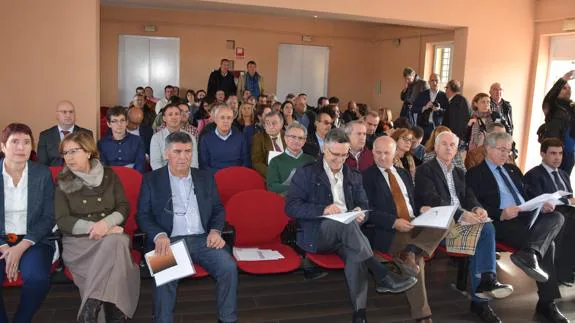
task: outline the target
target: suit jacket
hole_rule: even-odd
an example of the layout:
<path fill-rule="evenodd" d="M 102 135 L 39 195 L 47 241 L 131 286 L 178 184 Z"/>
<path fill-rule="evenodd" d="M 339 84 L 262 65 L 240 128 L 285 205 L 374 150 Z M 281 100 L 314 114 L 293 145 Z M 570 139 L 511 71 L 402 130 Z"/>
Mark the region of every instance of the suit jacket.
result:
<path fill-rule="evenodd" d="M 47 238 L 51 234 L 55 223 L 54 216 L 54 188 L 51 173 L 48 167 L 34 162 L 28 161 L 28 172 L 27 233 L 23 238 L 37 243 L 41 242 L 51 244 Z M 7 233 L 5 227 L 5 213 L 4 180 L 2 173 L 4 164 L 4 159 L 0 159 L 0 246 L 6 243 L 5 237 Z"/>
<path fill-rule="evenodd" d="M 452 130 L 461 140 L 466 141 L 467 139 L 467 124 L 470 118 L 470 112 L 468 103 L 466 98 L 459 94 L 457 94 L 449 101 L 449 105 L 444 115 L 443 124 Z"/>
<path fill-rule="evenodd" d="M 524 177 L 524 182 L 527 195 L 529 198 L 533 198 L 542 194 L 547 193 L 553 193 L 557 191 L 554 179 L 551 174 L 549 174 L 543 165 L 538 165 L 527 172 Z M 559 176 L 566 186 L 566 191 L 573 193 L 569 175 L 562 169 L 558 169 Z M 563 201 L 567 202 L 564 197 Z"/>
<path fill-rule="evenodd" d="M 152 127 L 150 126 L 145 125 L 141 124 L 139 128 L 139 130 L 140 136 L 144 144 L 146 154 L 150 155 L 150 149 L 151 139 L 154 133 Z"/>
<path fill-rule="evenodd" d="M 451 197 L 445 176 L 438 161 L 434 158 L 418 167 L 415 177 L 415 199 L 417 210 L 424 206 L 429 206 L 434 207 L 451 205 Z M 457 196 L 460 202 L 461 208 L 471 211 L 474 207 L 482 207 L 470 186 L 466 182 L 465 173 L 462 168 L 453 167 L 452 174 Z M 460 208 L 455 213 L 454 219 L 457 221 L 463 212 Z"/>
<path fill-rule="evenodd" d="M 268 160 L 268 156 L 269 152 L 274 150 L 271 138 L 268 134 L 264 132 L 260 132 L 252 137 L 251 152 L 251 158 L 252 166 L 259 174 L 265 178 L 267 177 Z M 281 141 L 284 149 L 287 147 L 285 141 L 284 134 L 280 132 Z"/>
<path fill-rule="evenodd" d="M 298 168 L 292 179 L 286 198 L 285 211 L 287 215 L 297 220 L 301 230 L 297 234 L 297 245 L 308 252 L 315 252 L 317 249 L 317 244 L 319 237 L 319 229 L 324 209 L 329 205 L 333 203 L 333 199 L 330 182 L 324 168 L 322 159 Z M 342 169 L 344 178 L 343 185 L 345 200 L 347 209 L 351 210 L 357 207 L 367 211 L 369 205 L 367 197 L 363 187 L 361 174 L 358 171 L 351 169 L 345 164 Z"/>
<path fill-rule="evenodd" d="M 315 158 L 316 159 L 318 159 L 322 153 L 317 137 L 315 131 L 311 132 L 308 132 L 308 136 L 307 137 L 306 142 L 302 149 L 304 153 L 309 155 Z"/>
<path fill-rule="evenodd" d="M 172 195 L 170 183 L 168 166 L 165 166 L 152 172 L 145 174 L 143 178 L 138 204 L 137 222 L 141 230 L 147 234 L 149 246 L 154 246 L 153 240 L 157 234 L 164 232 L 171 237 L 173 226 L 173 215 L 165 211 L 168 210 L 173 210 L 172 199 Z M 198 205 L 202 225 L 207 234 L 212 229 L 223 231 L 225 220 L 225 213 L 223 205 L 221 203 L 213 175 L 208 171 L 191 168 L 190 170 Z"/>
<path fill-rule="evenodd" d="M 466 178 L 466 182 L 474 191 L 478 200 L 485 208 L 492 219 L 499 221 L 502 210 L 500 208 L 500 192 L 495 177 L 484 159 L 481 164 L 467 171 Z M 503 165 L 519 192 L 526 201 L 527 197 L 523 182 L 523 175 L 517 166 L 510 164 L 505 164 Z"/>
<path fill-rule="evenodd" d="M 40 163 L 49 166 L 62 166 L 64 162 L 60 155 L 59 150 L 59 146 L 61 141 L 58 127 L 57 125 L 41 132 L 39 137 L 38 150 L 38 159 Z M 75 133 L 79 131 L 87 131 L 93 138 L 93 133 L 89 130 L 75 125 L 73 131 Z"/>
<path fill-rule="evenodd" d="M 415 100 L 413 104 L 412 112 L 418 114 L 422 113 L 423 108 L 430 100 L 430 89 L 427 89 L 419 94 Z M 441 109 L 446 110 L 449 105 L 449 101 L 445 92 L 439 90 L 434 102 L 439 103 Z"/>
<path fill-rule="evenodd" d="M 397 218 L 397 210 L 389 185 L 378 167 L 375 163 L 363 172 L 363 183 L 369 202 L 370 215 L 368 223 L 375 225 L 375 235 L 372 247 L 377 250 L 384 252 L 388 251 L 393 239 L 395 231 L 393 228 L 394 223 Z M 406 188 L 409 197 L 410 203 L 416 217 L 418 213 L 415 205 L 413 181 L 409 173 L 405 170 L 400 168 L 396 168 Z"/>

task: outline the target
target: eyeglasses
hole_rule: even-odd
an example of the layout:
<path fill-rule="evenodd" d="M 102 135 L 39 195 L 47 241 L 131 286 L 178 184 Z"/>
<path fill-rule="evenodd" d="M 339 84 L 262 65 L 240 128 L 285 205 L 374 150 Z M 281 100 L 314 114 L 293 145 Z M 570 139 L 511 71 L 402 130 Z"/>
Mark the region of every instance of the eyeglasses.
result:
<path fill-rule="evenodd" d="M 506 147 L 495 147 L 495 149 L 496 149 L 502 154 L 510 154 L 512 150 L 510 149 L 504 148 Z"/>
<path fill-rule="evenodd" d="M 349 152 L 347 152 L 343 154 L 334 153 L 331 149 L 327 148 L 327 152 L 328 150 L 330 154 L 333 155 L 334 158 L 341 159 L 346 159 L 348 156 Z"/>
<path fill-rule="evenodd" d="M 399 138 L 407 142 L 413 142 L 414 140 L 414 138 L 405 136 L 402 136 Z"/>
<path fill-rule="evenodd" d="M 301 141 L 305 141 L 307 138 L 306 137 L 291 135 L 285 135 L 285 138 L 292 138 L 290 139 Z"/>
<path fill-rule="evenodd" d="M 281 122 L 277 121 L 266 121 L 265 124 L 267 126 L 276 126 L 281 124 Z"/>
<path fill-rule="evenodd" d="M 61 155 L 64 157 L 69 156 L 75 155 L 77 152 L 85 150 L 81 148 L 73 148 L 66 151 L 63 151 Z"/>

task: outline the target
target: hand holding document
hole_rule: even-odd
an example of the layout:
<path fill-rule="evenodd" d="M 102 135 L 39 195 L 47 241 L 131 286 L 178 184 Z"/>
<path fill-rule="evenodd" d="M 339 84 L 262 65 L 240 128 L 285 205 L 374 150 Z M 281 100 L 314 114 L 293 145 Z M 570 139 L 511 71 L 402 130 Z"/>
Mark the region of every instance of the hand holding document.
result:
<path fill-rule="evenodd" d="M 164 256 L 156 255 L 155 250 L 146 253 L 144 257 L 148 266 L 151 275 L 155 280 L 157 286 L 160 286 L 169 282 L 189 276 L 194 275 L 195 271 L 187 247 L 183 240 L 181 240 L 170 245 L 170 248 L 168 254 Z"/>
<path fill-rule="evenodd" d="M 361 210 L 357 211 L 354 211 L 342 213 L 327 215 L 323 215 L 320 217 L 336 221 L 343 223 L 348 224 L 355 220 L 359 215 L 369 212 L 369 210 Z"/>
<path fill-rule="evenodd" d="M 548 193 L 540 195 L 534 198 L 527 201 L 519 206 L 521 212 L 529 211 L 533 211 L 539 208 L 546 203 L 550 203 L 554 205 L 557 205 L 561 203 L 559 200 L 563 197 L 572 194 L 565 191 L 558 191 L 554 193 Z"/>
<path fill-rule="evenodd" d="M 457 206 L 443 206 L 432 208 L 417 217 L 411 221 L 411 225 L 422 227 L 426 227 L 442 229 L 447 229 L 457 209 Z"/>

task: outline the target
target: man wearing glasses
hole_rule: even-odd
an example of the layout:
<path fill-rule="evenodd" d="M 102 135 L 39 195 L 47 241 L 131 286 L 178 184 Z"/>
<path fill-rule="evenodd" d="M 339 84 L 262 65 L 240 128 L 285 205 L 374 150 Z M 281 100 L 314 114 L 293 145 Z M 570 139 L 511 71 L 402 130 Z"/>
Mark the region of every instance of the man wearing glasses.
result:
<path fill-rule="evenodd" d="M 564 216 L 554 210 L 554 204 L 546 203 L 539 209 L 533 211 L 523 212 L 519 208 L 527 199 L 524 183 L 523 175 L 517 166 L 506 163 L 512 147 L 513 138 L 508 133 L 492 133 L 487 136 L 485 143 L 487 153 L 485 161 L 468 171 L 466 175 L 466 181 L 473 190 L 478 200 L 485 208 L 495 227 L 497 240 L 519 250 L 511 255 L 511 261 L 530 277 L 537 282 L 539 299 L 536 308 L 536 313 L 551 322 L 569 322 L 556 307 L 555 300 L 561 298 L 556 275 L 556 268 L 554 262 L 555 245 L 554 241 L 564 224 Z"/>
<path fill-rule="evenodd" d="M 253 168 L 263 177 L 266 178 L 268 169 L 268 162 L 269 160 L 284 152 L 286 144 L 282 131 L 284 122 L 281 112 L 277 112 L 273 111 L 263 116 L 265 132 L 260 132 L 253 136 L 251 148 L 251 159 Z"/>
<path fill-rule="evenodd" d="M 318 253 L 336 253 L 345 261 L 345 275 L 354 312 L 353 323 L 366 322 L 366 308 L 368 281 L 368 267 L 376 277 L 376 290 L 380 293 L 401 293 L 413 287 L 418 282 L 415 278 L 401 276 L 387 270 L 373 254 L 369 241 L 361 231 L 360 226 L 366 219 L 366 215 L 362 214 L 348 224 L 329 219 L 330 216 L 344 212 L 367 210 L 368 200 L 363 187 L 361 173 L 343 164 L 348 156 L 350 147 L 349 138 L 342 129 L 331 129 L 325 136 L 323 146 L 323 157 L 317 161 L 298 168 L 293 177 L 286 198 L 285 210 L 288 215 L 297 220 L 302 230 L 298 232 L 297 245 L 307 252 Z M 323 119 L 321 112 L 319 120 Z"/>
<path fill-rule="evenodd" d="M 100 160 L 104 166 L 121 166 L 133 168 L 141 173 L 145 172 L 145 148 L 142 140 L 137 136 L 126 131 L 127 127 L 127 114 L 125 109 L 120 106 L 116 106 L 107 110 L 106 114 L 107 124 L 111 131 L 111 133 L 103 137 L 98 143 L 98 149 L 100 153 Z"/>
<path fill-rule="evenodd" d="M 305 153 L 317 159 L 318 159 L 323 151 L 323 148 L 326 134 L 332 129 L 334 120 L 336 116 L 334 111 L 328 107 L 322 107 L 318 112 L 316 119 L 314 123 L 315 128 L 315 132 L 308 134 L 306 143 L 303 148 L 304 153 Z"/>

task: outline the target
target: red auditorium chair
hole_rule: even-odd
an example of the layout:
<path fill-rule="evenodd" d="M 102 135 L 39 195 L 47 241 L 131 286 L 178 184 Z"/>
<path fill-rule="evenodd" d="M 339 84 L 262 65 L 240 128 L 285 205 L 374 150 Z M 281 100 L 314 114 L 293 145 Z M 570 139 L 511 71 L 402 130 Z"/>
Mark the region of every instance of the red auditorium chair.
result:
<path fill-rule="evenodd" d="M 263 178 L 254 170 L 249 168 L 238 166 L 234 166 L 219 170 L 215 174 L 215 180 L 222 204 L 225 206 L 232 196 L 233 196 L 237 193 L 248 190 L 254 189 L 267 190 Z"/>
<path fill-rule="evenodd" d="M 451 257 L 457 258 L 457 269 L 456 288 L 461 291 L 467 291 L 467 284 L 469 273 L 469 258 L 468 260 L 469 255 L 465 254 L 448 252 L 445 246 L 440 244 L 436 250 L 440 252 L 444 253 Z"/>
<path fill-rule="evenodd" d="M 236 229 L 235 247 L 269 249 L 278 251 L 283 255 L 284 259 L 257 261 L 237 261 L 237 265 L 242 271 L 253 274 L 268 274 L 289 272 L 298 269 L 301 263 L 301 258 L 292 248 L 281 243 L 281 234 L 289 220 L 284 211 L 285 200 L 276 193 L 257 189 L 240 192 L 232 196 L 226 205 L 226 220 Z"/>

